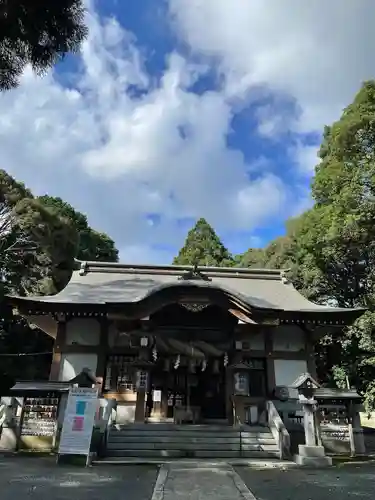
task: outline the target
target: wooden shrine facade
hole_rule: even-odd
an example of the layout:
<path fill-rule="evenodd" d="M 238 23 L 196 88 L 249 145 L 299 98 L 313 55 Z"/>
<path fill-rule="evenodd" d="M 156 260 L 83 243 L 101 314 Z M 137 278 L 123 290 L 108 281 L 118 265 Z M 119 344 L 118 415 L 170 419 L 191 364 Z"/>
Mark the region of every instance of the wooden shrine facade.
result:
<path fill-rule="evenodd" d="M 245 410 L 254 406 L 260 408 L 282 388 L 289 387 L 302 371 L 315 374 L 313 343 L 327 332 L 351 324 L 364 310 L 326 307 L 313 304 L 299 294 L 281 271 L 179 266 L 131 266 L 109 263 L 90 262 L 78 264 L 67 287 L 54 297 L 7 297 L 18 312 L 55 339 L 50 380 L 69 381 L 86 367 L 96 374 L 104 397 L 116 398 L 118 405 L 118 415 L 125 421 L 143 421 L 147 418 L 172 419 L 178 406 L 196 409 L 194 419 L 205 420 L 221 419 L 232 423 L 234 413 L 246 421 Z"/>

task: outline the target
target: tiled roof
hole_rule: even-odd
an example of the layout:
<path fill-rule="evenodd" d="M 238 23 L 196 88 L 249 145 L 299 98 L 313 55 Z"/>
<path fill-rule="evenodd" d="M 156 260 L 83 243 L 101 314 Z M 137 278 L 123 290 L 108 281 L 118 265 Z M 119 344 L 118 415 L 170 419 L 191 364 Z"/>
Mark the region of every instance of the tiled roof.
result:
<path fill-rule="evenodd" d="M 206 267 L 192 268 L 192 266 L 154 266 L 128 265 L 113 263 L 89 262 L 79 262 L 80 268 L 74 271 L 68 285 L 58 294 L 51 296 L 32 296 L 18 299 L 24 301 L 30 301 L 55 304 L 95 305 L 136 303 L 163 289 L 182 286 L 221 290 L 243 301 L 251 307 L 287 311 L 312 312 L 343 312 L 348 310 L 314 304 L 300 294 L 286 278 L 284 271 L 260 269 L 226 268 Z"/>

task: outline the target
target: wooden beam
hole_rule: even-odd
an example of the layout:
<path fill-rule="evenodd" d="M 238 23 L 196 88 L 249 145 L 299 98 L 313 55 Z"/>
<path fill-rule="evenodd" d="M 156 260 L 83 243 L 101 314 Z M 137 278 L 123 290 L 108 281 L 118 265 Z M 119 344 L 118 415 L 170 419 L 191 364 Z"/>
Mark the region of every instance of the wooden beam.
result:
<path fill-rule="evenodd" d="M 61 352 L 65 345 L 66 341 L 66 321 L 60 321 L 57 326 L 57 330 L 56 339 L 55 339 L 51 366 L 49 380 L 54 381 L 58 381 L 60 372 L 60 367 L 62 359 Z"/>
<path fill-rule="evenodd" d="M 107 318 L 99 318 L 100 327 L 99 348 L 98 355 L 96 375 L 98 382 L 100 385 L 100 394 L 102 391 L 104 382 L 106 366 L 108 351 L 108 322 Z"/>
<path fill-rule="evenodd" d="M 266 367 L 267 389 L 270 396 L 271 396 L 276 386 L 275 370 L 273 357 L 271 357 L 273 353 L 273 340 L 272 336 L 273 332 L 269 329 L 265 329 L 264 336 L 265 334 L 265 347 Z"/>

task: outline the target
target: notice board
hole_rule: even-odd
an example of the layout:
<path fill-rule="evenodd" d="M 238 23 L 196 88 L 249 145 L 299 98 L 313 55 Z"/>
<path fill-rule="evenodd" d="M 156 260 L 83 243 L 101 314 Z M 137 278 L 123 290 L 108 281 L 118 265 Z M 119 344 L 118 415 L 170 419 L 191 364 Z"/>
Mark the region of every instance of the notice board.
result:
<path fill-rule="evenodd" d="M 90 388 L 80 388 L 71 388 L 69 392 L 63 423 L 58 453 L 61 455 L 89 455 L 92 436 L 95 420 L 95 416 L 98 406 L 98 390 Z"/>

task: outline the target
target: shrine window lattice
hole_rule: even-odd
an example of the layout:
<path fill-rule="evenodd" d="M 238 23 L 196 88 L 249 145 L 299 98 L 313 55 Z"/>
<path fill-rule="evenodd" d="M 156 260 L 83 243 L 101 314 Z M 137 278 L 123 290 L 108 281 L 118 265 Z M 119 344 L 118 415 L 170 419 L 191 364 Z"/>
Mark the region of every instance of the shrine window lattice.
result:
<path fill-rule="evenodd" d="M 134 392 L 136 391 L 134 375 L 134 369 L 128 364 L 136 360 L 136 356 L 120 355 L 114 355 L 107 358 L 105 382 L 104 387 L 106 391 L 121 392 L 131 391 Z"/>

